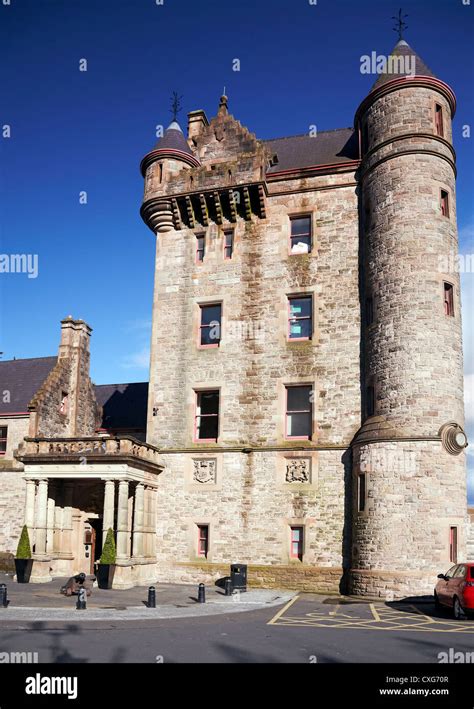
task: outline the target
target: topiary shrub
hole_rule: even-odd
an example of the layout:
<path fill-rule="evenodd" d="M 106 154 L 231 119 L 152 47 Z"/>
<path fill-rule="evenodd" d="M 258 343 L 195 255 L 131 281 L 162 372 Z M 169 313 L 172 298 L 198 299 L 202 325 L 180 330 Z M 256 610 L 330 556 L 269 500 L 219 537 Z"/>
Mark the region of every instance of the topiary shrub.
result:
<path fill-rule="evenodd" d="M 100 563 L 105 564 L 111 565 L 116 563 L 116 549 L 113 531 L 110 527 L 107 532 L 105 543 L 102 552 Z"/>
<path fill-rule="evenodd" d="M 18 544 L 16 558 L 19 559 L 31 559 L 31 550 L 29 538 L 28 530 L 26 525 L 24 525 L 21 534 L 20 539 Z"/>

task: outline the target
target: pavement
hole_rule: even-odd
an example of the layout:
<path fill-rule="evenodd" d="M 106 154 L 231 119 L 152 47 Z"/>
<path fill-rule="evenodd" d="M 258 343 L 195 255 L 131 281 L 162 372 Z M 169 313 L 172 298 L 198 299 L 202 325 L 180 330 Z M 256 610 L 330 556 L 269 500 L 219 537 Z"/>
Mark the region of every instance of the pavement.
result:
<path fill-rule="evenodd" d="M 198 590 L 197 585 L 161 584 L 154 584 L 156 591 L 156 608 L 147 608 L 148 587 L 136 587 L 126 590 L 105 590 L 93 588 L 92 595 L 88 597 L 86 610 L 76 610 L 77 596 L 66 597 L 59 592 L 60 587 L 67 582 L 67 578 L 58 578 L 47 584 L 17 584 L 8 574 L 0 574 L 0 583 L 6 583 L 9 603 L 7 608 L 0 608 L 0 618 L 2 622 L 18 620 L 29 621 L 47 621 L 128 620 L 178 618 L 186 618 L 248 611 L 285 604 L 297 594 L 293 591 L 270 589 L 251 589 L 242 593 L 236 592 L 231 596 L 225 596 L 223 589 L 216 586 L 206 586 L 206 603 L 197 603 Z"/>

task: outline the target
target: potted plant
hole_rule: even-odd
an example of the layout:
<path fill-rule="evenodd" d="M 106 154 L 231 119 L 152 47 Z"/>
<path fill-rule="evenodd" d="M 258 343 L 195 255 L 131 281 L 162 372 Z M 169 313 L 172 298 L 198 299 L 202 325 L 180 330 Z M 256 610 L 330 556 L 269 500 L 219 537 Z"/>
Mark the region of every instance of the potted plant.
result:
<path fill-rule="evenodd" d="M 115 572 L 116 564 L 116 549 L 113 531 L 110 527 L 107 532 L 107 533 L 105 542 L 98 567 L 97 581 L 99 589 L 111 589 Z"/>
<path fill-rule="evenodd" d="M 18 545 L 16 556 L 14 560 L 15 564 L 17 583 L 28 583 L 30 579 L 33 562 L 27 526 L 25 524 L 23 527 Z"/>

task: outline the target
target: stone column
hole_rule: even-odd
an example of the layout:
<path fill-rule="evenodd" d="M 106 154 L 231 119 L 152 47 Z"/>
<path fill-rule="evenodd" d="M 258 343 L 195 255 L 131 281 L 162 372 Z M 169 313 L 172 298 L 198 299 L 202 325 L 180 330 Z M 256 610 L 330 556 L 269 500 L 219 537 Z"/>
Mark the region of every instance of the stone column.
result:
<path fill-rule="evenodd" d="M 129 532 L 128 525 L 128 502 L 129 482 L 122 480 L 119 483 L 118 505 L 117 524 L 117 560 L 123 561 L 128 559 L 127 553 Z"/>
<path fill-rule="evenodd" d="M 107 532 L 109 528 L 114 529 L 115 494 L 115 482 L 112 480 L 106 480 L 105 485 L 103 519 L 103 545 L 105 545 Z"/>
<path fill-rule="evenodd" d="M 47 531 L 47 521 L 48 499 L 48 482 L 45 478 L 41 480 L 39 480 L 38 487 L 36 510 L 36 537 L 35 556 L 46 556 Z"/>
<path fill-rule="evenodd" d="M 28 529 L 31 546 L 34 542 L 35 514 L 36 480 L 26 480 L 25 510 L 25 515 L 24 522 Z"/>
<path fill-rule="evenodd" d="M 72 543 L 73 527 L 72 508 L 73 486 L 73 482 L 64 482 L 64 488 L 62 529 L 61 540 L 61 556 L 66 557 L 72 557 Z"/>
<path fill-rule="evenodd" d="M 151 488 L 150 491 L 150 556 L 154 559 L 156 559 L 156 524 L 157 502 L 157 488 Z"/>
<path fill-rule="evenodd" d="M 149 497 L 150 490 L 148 486 L 144 489 L 144 525 L 143 554 L 147 559 L 150 555 L 150 541 L 149 536 L 150 516 L 149 511 L 150 495 Z"/>
<path fill-rule="evenodd" d="M 53 554 L 54 550 L 54 530 L 55 508 L 55 501 L 52 490 L 52 486 L 50 483 L 49 488 L 49 493 L 47 501 L 47 521 L 46 544 L 46 551 L 48 555 Z"/>
<path fill-rule="evenodd" d="M 56 504 L 54 511 L 54 530 L 53 549 L 56 554 L 60 554 L 62 550 L 63 518 L 64 510 L 61 505 Z"/>
<path fill-rule="evenodd" d="M 141 483 L 137 483 L 135 491 L 135 503 L 133 527 L 133 558 L 141 558 L 144 554 L 143 534 L 144 520 L 144 485 Z"/>

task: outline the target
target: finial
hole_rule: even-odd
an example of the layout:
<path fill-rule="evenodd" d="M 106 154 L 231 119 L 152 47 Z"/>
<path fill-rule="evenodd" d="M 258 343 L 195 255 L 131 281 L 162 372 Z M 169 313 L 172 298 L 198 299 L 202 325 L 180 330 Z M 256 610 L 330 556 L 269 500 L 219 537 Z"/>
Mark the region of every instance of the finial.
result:
<path fill-rule="evenodd" d="M 228 103 L 228 98 L 225 94 L 225 86 L 224 88 L 224 93 L 221 97 L 219 103 L 218 114 L 227 114 L 228 112 L 227 101 Z"/>
<path fill-rule="evenodd" d="M 173 114 L 173 121 L 177 121 L 177 114 L 182 110 L 181 103 L 182 96 L 178 96 L 177 92 L 175 91 L 174 91 L 171 98 L 172 103 L 170 112 Z"/>
<path fill-rule="evenodd" d="M 408 14 L 402 14 L 402 10 L 400 7 L 398 16 L 399 17 L 395 16 L 391 18 L 396 21 L 396 25 L 393 29 L 393 31 L 398 32 L 398 37 L 399 41 L 403 40 L 403 34 L 404 30 L 408 28 L 408 25 L 404 22 L 404 18 L 408 17 Z"/>

